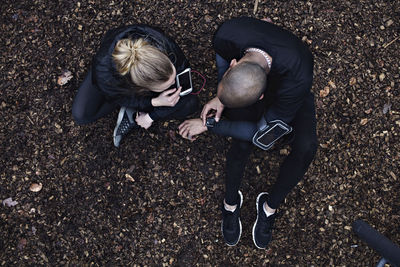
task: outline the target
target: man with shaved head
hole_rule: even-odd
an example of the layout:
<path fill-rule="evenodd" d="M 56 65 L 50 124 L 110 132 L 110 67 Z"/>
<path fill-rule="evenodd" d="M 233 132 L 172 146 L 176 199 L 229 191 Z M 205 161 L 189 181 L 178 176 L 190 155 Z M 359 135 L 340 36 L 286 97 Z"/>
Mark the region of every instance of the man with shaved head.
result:
<path fill-rule="evenodd" d="M 226 163 L 225 195 L 222 205 L 222 231 L 225 242 L 232 247 L 239 242 L 242 230 L 240 218 L 240 208 L 243 202 L 243 196 L 239 189 L 248 157 L 255 146 L 268 150 L 277 143 L 284 141 L 290 145 L 290 152 L 281 165 L 278 177 L 268 192 L 261 192 L 256 199 L 257 218 L 252 229 L 253 241 L 256 247 L 262 249 L 267 248 L 272 236 L 272 228 L 277 214 L 276 210 L 288 194 L 304 176 L 315 155 L 317 147 L 316 124 L 314 97 L 311 91 L 313 76 L 313 57 L 307 46 L 293 34 L 269 22 L 252 18 L 243 17 L 229 20 L 221 25 L 214 36 L 213 44 L 215 49 L 218 72 L 218 82 L 217 95 L 204 106 L 200 119 L 185 120 L 179 127 L 179 132 L 184 138 L 195 140 L 197 135 L 207 130 L 222 135 L 232 137 L 232 144 L 227 154 Z"/>
<path fill-rule="evenodd" d="M 258 64 L 247 61 L 242 61 L 241 64 L 235 64 L 235 67 L 228 69 L 225 73 L 225 77 L 221 80 L 218 95 L 219 100 L 224 103 L 224 105 L 232 108 L 248 106 L 256 102 L 261 96 L 266 86 L 267 77 L 265 70 Z M 242 89 L 246 88 L 246 90 Z"/>

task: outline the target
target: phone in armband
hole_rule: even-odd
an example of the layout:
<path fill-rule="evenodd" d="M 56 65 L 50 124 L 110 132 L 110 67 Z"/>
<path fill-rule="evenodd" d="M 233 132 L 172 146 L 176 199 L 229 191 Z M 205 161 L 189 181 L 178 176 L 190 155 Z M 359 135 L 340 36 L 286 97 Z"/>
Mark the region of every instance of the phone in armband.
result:
<path fill-rule="evenodd" d="M 184 96 L 192 92 L 193 89 L 191 75 L 191 70 L 190 68 L 186 68 L 185 70 L 178 74 L 177 73 L 176 80 L 177 88 L 182 87 L 181 91 L 180 96 Z"/>
<path fill-rule="evenodd" d="M 270 149 L 275 143 L 279 139 L 283 136 L 291 132 L 292 131 L 292 127 L 288 125 L 284 122 L 280 120 L 274 120 L 267 123 L 263 117 L 258 124 L 258 130 L 253 137 L 253 143 L 257 146 L 264 150 Z"/>

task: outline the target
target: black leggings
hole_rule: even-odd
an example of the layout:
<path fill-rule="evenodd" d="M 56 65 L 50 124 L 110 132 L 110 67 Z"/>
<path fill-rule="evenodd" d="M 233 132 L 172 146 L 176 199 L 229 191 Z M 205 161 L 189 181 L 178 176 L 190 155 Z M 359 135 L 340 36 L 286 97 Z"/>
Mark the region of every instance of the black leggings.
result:
<path fill-rule="evenodd" d="M 276 209 L 286 196 L 298 183 L 303 177 L 314 157 L 317 149 L 316 120 L 315 114 L 314 99 L 313 95 L 310 93 L 291 124 L 294 132 L 294 138 L 290 145 L 291 151 L 280 167 L 280 171 L 276 181 L 269 193 L 267 203 L 269 207 Z M 226 188 L 225 199 L 227 204 L 234 205 L 237 201 L 237 195 L 248 158 L 254 146 L 251 142 L 234 138 L 231 147 L 227 153 L 226 170 Z M 238 109 L 228 109 L 223 113 L 229 120 L 250 121 L 257 121 L 263 114 L 257 106 L 265 106 L 260 100 L 257 104 L 248 108 Z"/>
<path fill-rule="evenodd" d="M 96 85 L 92 81 L 91 69 L 89 71 L 84 80 L 79 88 L 72 107 L 72 114 L 76 122 L 81 125 L 93 122 L 100 118 L 105 116 L 114 111 L 115 109 L 120 108 L 120 104 L 107 102 L 106 98 L 100 92 Z M 188 95 L 182 97 L 174 107 L 155 107 L 152 112 L 157 119 L 155 120 L 183 119 L 195 112 L 199 109 L 199 101 L 196 95 Z"/>

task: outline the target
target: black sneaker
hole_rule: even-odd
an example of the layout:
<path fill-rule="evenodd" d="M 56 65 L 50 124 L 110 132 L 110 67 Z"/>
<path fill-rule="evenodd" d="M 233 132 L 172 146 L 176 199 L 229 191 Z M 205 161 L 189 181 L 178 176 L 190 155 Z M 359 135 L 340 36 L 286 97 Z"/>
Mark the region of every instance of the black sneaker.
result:
<path fill-rule="evenodd" d="M 133 115 L 137 112 L 134 110 L 129 108 L 123 107 L 121 107 L 118 117 L 116 126 L 114 130 L 113 137 L 114 145 L 118 148 L 122 139 L 131 129 L 136 127 L 137 125 L 135 121 Z"/>
<path fill-rule="evenodd" d="M 240 219 L 240 209 L 243 202 L 243 197 L 241 191 L 238 191 L 238 199 L 237 206 L 235 210 L 236 211 L 227 211 L 224 207 L 224 203 L 222 203 L 222 215 L 223 219 L 222 221 L 221 228 L 223 235 L 225 241 L 228 246 L 234 246 L 239 242 L 242 231 L 242 227 Z"/>
<path fill-rule="evenodd" d="M 265 249 L 271 240 L 272 236 L 272 229 L 277 213 L 275 212 L 274 214 L 267 217 L 264 211 L 263 206 L 267 199 L 268 193 L 264 192 L 259 194 L 256 201 L 257 217 L 253 227 L 252 233 L 253 237 L 253 241 L 256 247 L 260 249 Z"/>

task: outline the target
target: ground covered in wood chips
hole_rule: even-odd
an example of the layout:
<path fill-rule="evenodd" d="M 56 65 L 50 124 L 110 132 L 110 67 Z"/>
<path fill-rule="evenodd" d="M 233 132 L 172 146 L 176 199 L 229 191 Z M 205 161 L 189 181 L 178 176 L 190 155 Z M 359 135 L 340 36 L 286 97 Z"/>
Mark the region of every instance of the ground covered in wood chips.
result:
<path fill-rule="evenodd" d="M 1 5 L 0 106 L 0 201 L 0 264 L 6 266 L 73 265 L 204 266 L 267 266 L 271 265 L 304 266 L 372 266 L 381 258 L 352 232 L 351 225 L 355 219 L 363 219 L 394 241 L 400 243 L 399 131 L 400 127 L 399 70 L 400 47 L 399 32 L 400 5 L 398 1 L 363 0 L 359 1 L 259 1 L 256 9 L 254 0 L 232 1 L 46 1 L 42 0 L 22 1 L 3 0 Z M 202 104 L 214 96 L 216 85 L 216 69 L 211 41 L 217 26 L 227 19 L 242 15 L 260 18 L 270 17 L 274 23 L 291 31 L 308 44 L 315 57 L 315 81 L 312 89 L 315 93 L 320 146 L 316 157 L 303 180 L 288 196 L 281 208 L 273 238 L 268 250 L 256 250 L 251 237 L 251 227 L 256 217 L 255 198 L 260 191 L 268 190 L 276 178 L 279 165 L 287 152 L 287 147 L 267 152 L 256 150 L 251 157 L 241 189 L 244 195 L 242 213 L 243 235 L 237 247 L 229 247 L 223 243 L 220 228 L 220 204 L 223 197 L 225 156 L 230 140 L 206 133 L 193 143 L 181 139 L 175 131 L 179 121 L 154 124 L 149 130 L 139 130 L 129 135 L 118 149 L 113 146 L 111 137 L 118 111 L 88 126 L 77 126 L 70 115 L 73 99 L 104 33 L 110 28 L 125 24 L 144 23 L 161 27 L 168 34 L 175 37 L 195 69 L 207 76 L 207 86 L 200 96 Z M 73 79 L 61 86 L 57 83 L 59 76 L 70 70 Z M 201 80 L 195 80 L 196 88 L 200 87 Z"/>

